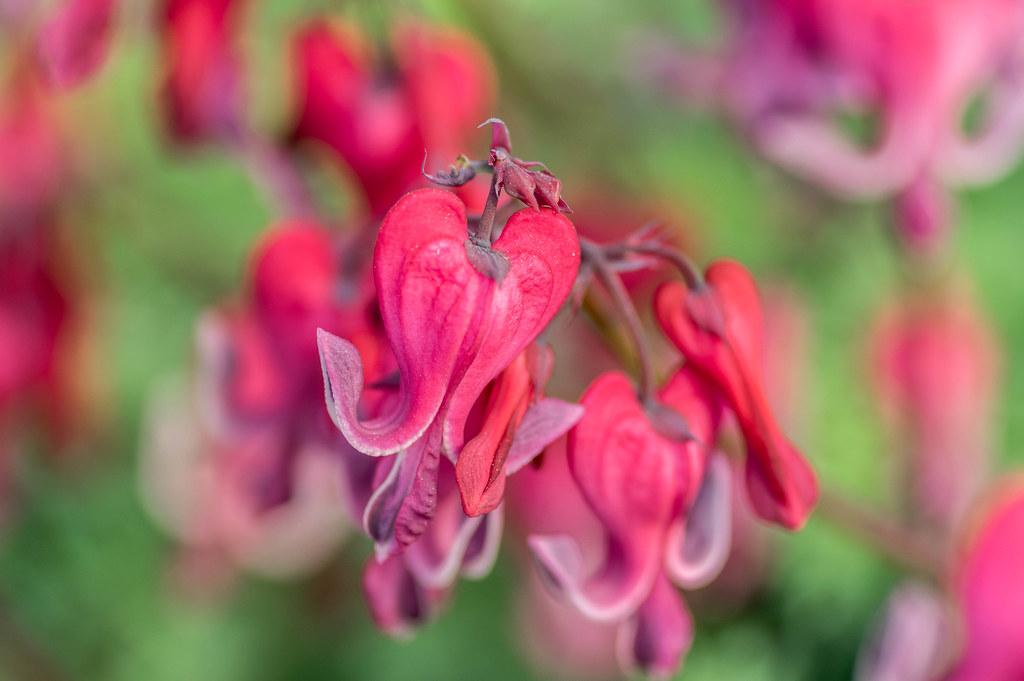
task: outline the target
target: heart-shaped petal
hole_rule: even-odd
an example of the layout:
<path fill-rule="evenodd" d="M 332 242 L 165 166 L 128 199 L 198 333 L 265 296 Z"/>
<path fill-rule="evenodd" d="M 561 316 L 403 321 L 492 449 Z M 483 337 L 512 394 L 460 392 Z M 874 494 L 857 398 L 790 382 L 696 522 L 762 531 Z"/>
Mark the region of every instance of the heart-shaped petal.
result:
<path fill-rule="evenodd" d="M 492 249 L 509 263 L 508 275 L 493 290 L 483 312 L 475 347 L 445 414 L 444 445 L 446 452 L 459 452 L 465 439 L 465 423 L 474 403 L 487 384 L 533 341 L 555 315 L 568 297 L 579 268 L 580 254 L 578 238 L 571 222 L 559 213 L 548 209 L 538 211 L 522 209 L 511 216 Z"/>
<path fill-rule="evenodd" d="M 604 527 L 607 538 L 607 551 L 600 569 L 590 575 L 584 574 L 583 554 L 575 542 L 565 537 L 531 537 L 530 545 L 550 581 L 587 617 L 604 621 L 619 621 L 634 612 L 647 596 L 662 567 L 665 534 L 672 517 L 680 510 L 685 461 L 685 443 L 669 440 L 658 433 L 650 423 L 628 377 L 614 371 L 597 378 L 580 400 L 586 413 L 569 436 L 568 461 L 573 477 L 583 496 Z"/>
<path fill-rule="evenodd" d="M 352 345 L 321 331 L 319 335 L 328 407 L 338 427 L 353 446 L 370 455 L 389 455 L 408 445 L 424 432 L 444 405 L 444 440 L 447 453 L 461 450 L 468 413 L 489 382 L 510 364 L 548 323 L 567 296 L 579 264 L 579 247 L 572 224 L 554 211 L 520 211 L 511 217 L 493 249 L 510 263 L 509 273 L 499 284 L 475 270 L 466 255 L 467 230 L 465 208 L 458 198 L 443 190 L 427 189 L 408 194 L 393 207 L 382 224 L 374 257 L 374 273 L 384 326 L 401 376 L 400 397 L 396 408 L 379 418 L 363 422 L 358 419 L 357 409 L 363 381 L 360 359 Z"/>

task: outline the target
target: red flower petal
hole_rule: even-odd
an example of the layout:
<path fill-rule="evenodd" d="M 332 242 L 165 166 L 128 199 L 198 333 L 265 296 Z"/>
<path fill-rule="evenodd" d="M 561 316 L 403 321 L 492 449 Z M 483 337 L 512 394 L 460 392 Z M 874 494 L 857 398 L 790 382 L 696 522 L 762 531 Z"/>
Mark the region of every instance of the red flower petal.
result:
<path fill-rule="evenodd" d="M 52 81 L 60 88 L 71 88 L 86 80 L 101 66 L 107 56 L 115 10 L 115 0 L 67 0 L 43 26 L 39 39 L 39 48 L 42 59 Z"/>
<path fill-rule="evenodd" d="M 593 619 L 616 622 L 634 612 L 647 597 L 662 568 L 663 545 L 668 525 L 681 508 L 686 456 L 683 443 L 668 440 L 655 431 L 637 398 L 634 387 L 625 375 L 613 372 L 602 375 L 588 389 L 581 400 L 585 410 L 584 416 L 569 437 L 569 466 L 584 498 L 604 526 L 608 542 L 603 566 L 591 575 L 584 574 L 583 559 L 578 547 L 568 537 L 531 537 L 530 545 L 549 578 L 581 612 Z"/>
<path fill-rule="evenodd" d="M 787 440 L 776 422 L 764 395 L 762 357 L 762 312 L 756 285 L 744 267 L 732 261 L 720 261 L 708 268 L 705 288 L 694 293 L 678 282 L 667 283 L 657 292 L 656 311 L 663 330 L 690 362 L 716 384 L 738 419 L 747 447 L 747 482 L 751 502 L 759 516 L 791 529 L 799 528 L 805 521 L 817 499 L 817 485 L 813 472 L 799 451 Z M 722 329 L 708 328 L 708 317 L 695 317 L 694 310 L 707 311 L 712 302 L 721 314 Z"/>

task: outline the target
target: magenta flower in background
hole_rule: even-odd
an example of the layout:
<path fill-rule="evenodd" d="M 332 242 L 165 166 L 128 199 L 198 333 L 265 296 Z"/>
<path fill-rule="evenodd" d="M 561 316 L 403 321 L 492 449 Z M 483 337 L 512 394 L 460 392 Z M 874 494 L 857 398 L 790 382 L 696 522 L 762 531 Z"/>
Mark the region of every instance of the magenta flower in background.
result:
<path fill-rule="evenodd" d="M 405 191 L 424 184 L 421 172 L 426 151 L 429 170 L 439 161 L 447 163 L 462 152 L 466 137 L 487 115 L 494 100 L 494 71 L 485 52 L 471 37 L 453 30 L 412 23 L 399 23 L 393 28 L 389 63 L 385 64 L 383 56 L 373 56 L 365 39 L 355 27 L 315 20 L 296 35 L 291 52 L 297 112 L 292 139 L 320 141 L 340 157 L 360 187 L 371 215 L 382 216 Z M 471 186 L 459 191 L 467 199 Z"/>
<path fill-rule="evenodd" d="M 1021 575 L 1024 571 L 1024 490 L 1017 479 L 1005 483 L 988 497 L 982 518 L 969 540 L 956 572 L 954 585 L 956 598 L 960 608 L 965 637 L 963 655 L 946 681 L 1013 681 L 1024 676 L 1024 593 Z"/>
<path fill-rule="evenodd" d="M 272 227 L 254 250 L 250 268 L 250 288 L 243 304 L 208 311 L 197 329 L 199 359 L 191 403 L 186 387 L 156 400 L 143 449 L 142 485 L 153 513 L 193 552 L 264 574 L 285 577 L 307 574 L 332 556 L 365 505 L 363 457 L 347 448 L 331 425 L 324 405 L 315 329 L 327 328 L 350 337 L 374 380 L 390 369 L 390 356 L 381 349 L 369 307 L 368 282 L 350 281 L 344 270 L 346 242 L 314 222 L 286 221 Z M 190 438 L 176 438 L 174 434 L 188 430 Z"/>
<path fill-rule="evenodd" d="M 951 529 L 957 525 L 985 482 L 991 467 L 994 410 L 1000 357 L 994 334 L 969 295 L 956 291 L 908 298 L 884 310 L 875 324 L 871 339 L 875 388 L 885 415 L 898 434 L 910 460 L 914 507 L 932 522 Z"/>
<path fill-rule="evenodd" d="M 668 87 L 688 98 L 720 100 L 766 157 L 787 169 L 835 193 L 850 197 L 887 197 L 913 190 L 918 184 L 987 184 L 1003 174 L 1017 160 L 1024 138 L 1024 101 L 1021 96 L 1021 67 L 1024 8 L 1015 0 L 758 0 L 754 2 L 724 1 L 728 26 L 726 42 L 717 53 L 658 51 L 649 55 L 652 69 Z M 837 113 L 861 112 L 877 118 L 877 130 L 868 143 L 860 143 L 837 123 Z M 981 93 L 988 98 L 979 124 L 968 130 L 963 122 L 969 103 Z"/>
<path fill-rule="evenodd" d="M 160 95 L 165 128 L 172 140 L 182 144 L 221 140 L 238 135 L 243 125 L 242 61 L 236 35 L 248 0 L 164 0 L 158 19 L 158 28 L 163 44 L 163 70 Z"/>
<path fill-rule="evenodd" d="M 108 53 L 117 12 L 117 0 L 62 0 L 61 4 L 45 21 L 40 31 L 38 48 L 43 66 L 51 82 L 60 88 L 67 89 L 79 85 L 95 73 L 105 61 Z"/>

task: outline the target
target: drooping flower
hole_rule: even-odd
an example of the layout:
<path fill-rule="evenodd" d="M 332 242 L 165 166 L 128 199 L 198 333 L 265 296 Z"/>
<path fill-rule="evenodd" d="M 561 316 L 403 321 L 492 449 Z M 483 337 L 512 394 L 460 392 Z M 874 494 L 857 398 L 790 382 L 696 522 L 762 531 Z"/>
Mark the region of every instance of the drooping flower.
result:
<path fill-rule="evenodd" d="M 959 562 L 955 576 L 955 594 L 960 608 L 965 639 L 963 654 L 946 681 L 1013 681 L 1024 676 L 1024 594 L 1021 576 L 1024 571 L 1024 553 L 1020 549 L 1024 540 L 1024 491 L 1018 479 L 1005 483 L 988 498 L 987 507 L 976 530 L 966 546 L 966 553 Z"/>
<path fill-rule="evenodd" d="M 674 672 L 690 642 L 693 626 L 678 594 L 670 587 L 668 579 L 690 589 L 708 583 L 722 566 L 729 543 L 730 472 L 726 460 L 715 457 L 709 465 L 707 450 L 698 438 L 716 429 L 714 404 L 704 400 L 706 387 L 698 375 L 683 369 L 658 396 L 663 405 L 688 407 L 683 414 L 694 429 L 693 434 L 681 433 L 668 413 L 660 409 L 650 413 L 640 402 L 628 377 L 614 371 L 598 377 L 580 400 L 586 412 L 577 426 L 570 432 L 568 448 L 569 468 L 582 496 L 603 527 L 606 548 L 595 569 L 576 538 L 562 535 L 535 535 L 528 542 L 549 583 L 586 617 L 599 621 L 619 623 L 619 651 L 624 668 L 637 667 L 652 675 L 667 676 Z"/>
<path fill-rule="evenodd" d="M 372 381 L 391 370 L 389 355 L 380 345 L 369 310 L 368 282 L 352 281 L 345 269 L 346 243 L 315 222 L 292 220 L 273 226 L 252 252 L 249 290 L 241 303 L 208 311 L 199 322 L 197 337 L 199 357 L 191 410 L 187 405 L 188 391 L 181 389 L 166 408 L 155 402 L 143 459 L 143 483 L 155 515 L 195 554 L 272 576 L 286 577 L 307 573 L 328 559 L 353 525 L 366 502 L 368 472 L 359 465 L 366 458 L 348 448 L 331 425 L 323 401 L 316 330 L 324 327 L 350 338 L 360 350 Z M 175 433 L 188 429 L 195 432 L 191 441 L 173 439 Z"/>
<path fill-rule="evenodd" d="M 915 507 L 932 521 L 950 529 L 957 524 L 980 489 L 990 468 L 993 408 L 999 354 L 993 334 L 968 296 L 955 292 L 904 300 L 884 311 L 874 326 L 871 340 L 875 387 L 885 414 L 901 436 L 910 460 Z"/>
<path fill-rule="evenodd" d="M 1024 620 L 1019 616 L 1024 610 L 1024 587 L 1020 578 L 1024 565 L 1020 547 L 1024 537 L 1024 489 L 1018 476 L 1001 482 L 987 494 L 980 496 L 977 513 L 949 558 L 948 593 L 942 594 L 918 584 L 905 584 L 898 588 L 890 598 L 882 625 L 861 652 L 856 678 L 860 681 L 1015 681 L 1024 675 Z"/>
<path fill-rule="evenodd" d="M 425 150 L 430 158 L 453 158 L 461 152 L 466 130 L 472 130 L 484 118 L 493 98 L 493 78 L 490 63 L 482 49 L 469 37 L 454 30 L 409 23 L 396 25 L 391 45 L 392 64 L 375 63 L 362 36 L 353 28 L 316 20 L 296 35 L 292 54 L 297 103 L 293 140 L 316 140 L 335 152 L 354 175 L 372 215 L 383 215 L 404 192 L 422 183 Z"/>
<path fill-rule="evenodd" d="M 657 68 L 669 83 L 724 103 L 770 160 L 834 192 L 851 197 L 882 197 L 900 194 L 919 182 L 960 183 L 989 182 L 1006 171 L 1019 155 L 1024 124 L 1020 102 L 1019 40 L 1024 26 L 1021 5 L 1013 0 L 759 0 L 755 2 L 723 2 L 728 18 L 728 39 L 718 55 L 687 53 L 682 59 L 658 57 Z M 876 117 L 878 131 L 867 144 L 843 130 L 836 114 L 860 111 Z M 989 95 L 980 125 L 969 131 L 962 122 L 974 96 Z"/>
<path fill-rule="evenodd" d="M 34 70 L 24 69 L 15 73 L 10 83 L 5 83 L 0 101 L 0 236 L 18 228 L 25 229 L 46 216 L 52 211 L 66 175 L 67 157 L 58 127 Z"/>
<path fill-rule="evenodd" d="M 369 417 L 359 410 L 364 381 L 360 357 L 352 344 L 321 330 L 319 337 L 327 406 L 336 425 L 353 448 L 372 456 L 398 455 L 389 475 L 371 503 L 373 520 L 368 528 L 384 554 L 410 543 L 425 530 L 436 504 L 436 478 L 441 452 L 455 462 L 471 440 L 471 465 L 463 465 L 464 507 L 477 514 L 494 507 L 502 486 L 504 448 L 509 445 L 513 422 L 528 423 L 529 411 L 516 415 L 531 393 L 516 368 L 490 388 L 501 408 L 487 412 L 478 433 L 466 426 L 489 385 L 511 366 L 550 321 L 569 293 L 579 265 L 579 246 L 571 222 L 554 211 L 523 209 L 512 216 L 491 248 L 469 240 L 465 206 L 454 194 L 433 188 L 409 193 L 388 212 L 380 229 L 372 262 L 382 322 L 399 374 L 398 393 L 380 413 Z M 478 270 L 468 255 L 474 248 L 508 267 L 500 279 Z M 556 424 L 548 442 L 569 426 Z"/>
<path fill-rule="evenodd" d="M 732 261 L 719 261 L 708 267 L 705 284 L 695 290 L 688 289 L 680 282 L 669 282 L 660 288 L 656 300 L 656 313 L 663 330 L 691 365 L 716 387 L 731 411 L 736 415 L 746 446 L 747 454 L 746 465 L 748 494 L 753 508 L 763 518 L 793 530 L 802 527 L 817 498 L 817 485 L 813 472 L 801 454 L 782 432 L 766 399 L 763 386 L 763 316 L 759 294 L 755 283 L 744 267 Z"/>
<path fill-rule="evenodd" d="M 241 59 L 235 36 L 247 0 L 165 0 L 159 18 L 159 30 L 163 40 L 163 74 L 160 95 L 166 131 L 173 140 L 181 144 L 220 140 L 237 135 L 241 127 L 242 97 Z"/>
<path fill-rule="evenodd" d="M 51 81 L 57 86 L 64 89 L 74 87 L 90 77 L 103 63 L 107 55 L 116 15 L 117 4 L 115 0 L 64 0 L 42 26 L 39 37 L 39 50 L 42 62 Z"/>

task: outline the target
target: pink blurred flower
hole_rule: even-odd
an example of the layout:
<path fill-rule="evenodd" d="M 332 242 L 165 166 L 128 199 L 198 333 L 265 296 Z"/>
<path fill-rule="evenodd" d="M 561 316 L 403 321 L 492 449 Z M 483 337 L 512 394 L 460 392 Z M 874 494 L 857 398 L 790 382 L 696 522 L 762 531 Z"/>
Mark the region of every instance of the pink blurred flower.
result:
<path fill-rule="evenodd" d="M 519 635 L 527 652 L 537 665 L 562 677 L 576 679 L 582 678 L 605 679 L 619 676 L 615 647 L 617 624 L 590 620 L 569 603 L 553 594 L 537 570 L 526 568 L 522 594 L 518 600 Z M 566 535 L 574 537 L 583 546 L 599 546 L 603 540 L 602 527 L 580 494 L 568 468 L 565 437 L 548 447 L 534 464 L 525 467 L 509 482 L 510 517 L 519 536 L 542 535 Z M 597 569 L 595 554 L 595 562 L 587 566 L 589 570 Z M 530 556 L 522 555 L 522 560 L 525 565 Z"/>
<path fill-rule="evenodd" d="M 247 0 L 165 0 L 158 21 L 158 26 L 163 42 L 163 74 L 160 95 L 163 115 L 167 132 L 174 141 L 181 143 L 220 140 L 238 135 L 243 126 L 240 119 L 243 105 L 241 60 L 235 34 Z"/>
<path fill-rule="evenodd" d="M 1017 0 L 757 0 L 753 2 L 724 1 L 729 20 L 728 37 L 719 54 L 654 55 L 655 70 L 672 86 L 724 101 L 767 158 L 829 190 L 850 197 L 889 196 L 902 193 L 919 181 L 960 184 L 988 182 L 1002 174 L 1018 157 L 1024 137 L 1024 100 L 1021 96 L 1024 14 Z M 860 144 L 835 122 L 835 112 L 862 111 L 877 117 L 879 132 L 869 144 Z M 977 131 L 965 131 L 962 121 L 969 103 L 981 92 L 991 96 Z"/>
<path fill-rule="evenodd" d="M 80 84 L 94 74 L 106 59 L 116 17 L 117 0 L 63 0 L 60 6 L 47 19 L 41 29 L 39 39 L 39 50 L 42 62 L 52 82 L 59 87 L 66 89 Z"/>
<path fill-rule="evenodd" d="M 297 103 L 293 139 L 319 141 L 335 152 L 355 176 L 372 215 L 383 215 L 404 192 L 423 183 L 421 172 L 427 150 L 429 171 L 440 161 L 442 169 L 463 150 L 466 130 L 472 130 L 486 117 L 494 96 L 494 78 L 489 60 L 479 45 L 468 36 L 454 30 L 402 22 L 393 28 L 389 65 L 381 57 L 375 62 L 364 39 L 354 27 L 315 21 L 302 30 L 295 38 L 292 57 Z M 459 192 L 467 199 L 468 186 Z"/>
<path fill-rule="evenodd" d="M 984 514 L 968 543 L 955 575 L 955 592 L 960 608 L 966 636 L 964 653 L 946 681 L 1016 681 L 1024 676 L 1024 584 L 1020 576 L 1024 573 L 1024 490 L 1019 479 L 1004 484 L 989 496 Z"/>
<path fill-rule="evenodd" d="M 871 341 L 876 391 L 888 420 L 905 439 L 913 475 L 911 481 L 916 505 L 931 521 L 953 528 L 972 501 L 989 472 L 993 432 L 993 414 L 1000 354 L 993 333 L 969 295 L 956 291 L 924 297 L 906 299 L 883 311 L 873 329 Z"/>
<path fill-rule="evenodd" d="M 185 389 L 154 404 L 143 452 L 142 482 L 153 512 L 192 550 L 265 574 L 283 577 L 306 573 L 326 561 L 356 521 L 366 472 L 359 467 L 363 457 L 349 449 L 331 426 L 324 404 L 316 336 L 318 327 L 346 334 L 364 354 L 363 360 L 374 379 L 390 367 L 389 355 L 381 350 L 370 314 L 368 282 L 348 281 L 344 270 L 346 242 L 315 223 L 289 220 L 273 227 L 254 250 L 250 271 L 251 285 L 243 304 L 211 310 L 201 319 L 197 333 L 199 361 L 191 404 Z M 188 430 L 191 440 L 180 435 Z"/>

